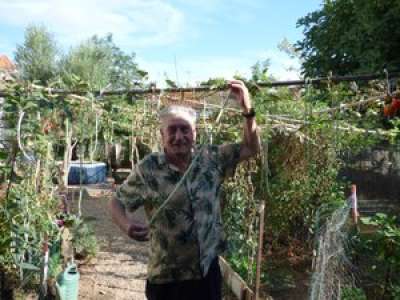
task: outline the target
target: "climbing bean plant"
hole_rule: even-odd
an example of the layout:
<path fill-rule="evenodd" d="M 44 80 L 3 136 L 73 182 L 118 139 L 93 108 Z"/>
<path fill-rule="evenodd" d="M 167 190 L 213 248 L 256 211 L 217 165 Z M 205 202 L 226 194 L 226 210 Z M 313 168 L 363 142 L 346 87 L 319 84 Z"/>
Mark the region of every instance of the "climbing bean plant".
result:
<path fill-rule="evenodd" d="M 333 210 L 345 203 L 345 191 L 348 183 L 339 176 L 341 168 L 345 165 L 345 158 L 355 154 L 365 147 L 380 142 L 383 138 L 379 134 L 367 134 L 364 130 L 354 131 L 345 129 L 351 127 L 370 129 L 379 123 L 376 119 L 381 107 L 376 105 L 358 107 L 356 112 L 340 111 L 336 114 L 320 112 L 331 108 L 362 99 L 360 94 L 350 92 L 342 86 L 333 86 L 322 91 L 310 87 L 300 91 L 296 94 L 284 88 L 271 91 L 254 91 L 253 97 L 257 113 L 257 121 L 261 128 L 262 144 L 263 149 L 259 158 L 239 167 L 235 177 L 225 185 L 226 191 L 224 217 L 230 243 L 228 258 L 238 272 L 252 284 L 256 265 L 254 260 L 258 219 L 257 208 L 261 200 L 266 200 L 266 212 L 264 253 L 271 254 L 283 252 L 296 255 L 305 254 L 311 258 L 315 235 Z M 217 142 L 236 141 L 240 140 L 240 119 L 226 118 L 223 122 L 232 124 L 218 137 Z M 264 266 L 264 279 L 271 277 L 267 273 L 268 266 Z"/>
<path fill-rule="evenodd" d="M 55 170 L 53 151 L 53 136 L 48 134 L 47 121 L 52 118 L 49 102 L 41 92 L 23 92 L 23 87 L 17 85 L 12 87 L 13 94 L 7 99 L 3 108 L 7 125 L 15 135 L 15 139 L 11 141 L 10 156 L 7 161 L 11 168 L 7 175 L 8 180 L 2 184 L 3 190 L 0 209 L 0 227 L 2 231 L 0 236 L 0 253 L 1 271 L 7 273 L 8 281 L 23 284 L 28 283 L 31 278 L 35 278 L 39 272 L 43 254 L 43 245 L 45 238 L 49 238 L 51 245 L 59 242 L 59 231 L 54 218 L 58 205 L 52 180 Z"/>
<path fill-rule="evenodd" d="M 338 175 L 345 155 L 355 152 L 367 145 L 380 141 L 381 137 L 366 135 L 364 131 L 342 130 L 355 127 L 363 129 L 370 129 L 376 126 L 376 115 L 380 109 L 375 105 L 363 106 L 355 110 L 320 113 L 337 105 L 358 100 L 365 94 L 373 94 L 368 90 L 352 92 L 342 86 L 330 86 L 322 92 L 318 89 L 308 87 L 295 93 L 285 88 L 273 90 L 260 90 L 254 82 L 249 82 L 261 132 L 262 151 L 258 157 L 240 165 L 232 179 L 224 185 L 223 214 L 229 243 L 227 257 L 232 264 L 251 285 L 254 281 L 255 257 L 259 219 L 258 206 L 262 201 L 266 201 L 266 216 L 264 253 L 271 253 L 282 248 L 300 244 L 303 251 L 310 251 L 313 245 L 313 237 L 326 216 L 336 207 L 344 203 L 344 190 L 346 183 L 340 181 Z M 136 99 L 127 95 L 107 97 L 93 95 L 86 84 L 75 77 L 75 90 L 80 90 L 80 95 L 68 95 L 52 94 L 51 90 L 15 84 L 9 87 L 11 96 L 7 98 L 5 107 L 9 125 L 15 137 L 11 153 L 16 153 L 7 159 L 15 168 L 14 172 L 8 169 L 7 192 L 2 202 L 0 220 L 5 233 L 1 235 L 0 256 L 4 266 L 20 275 L 24 273 L 23 267 L 36 266 L 40 258 L 40 245 L 46 231 L 52 243 L 58 242 L 58 227 L 54 225 L 58 210 L 57 188 L 62 180 L 60 172 L 55 163 L 58 158 L 70 161 L 68 147 L 77 147 L 80 158 L 107 160 L 108 145 L 125 140 L 129 143 L 129 159 L 134 163 L 138 161 L 139 143 L 154 151 L 159 149 L 157 115 L 160 104 L 155 97 L 150 100 Z M 227 103 L 231 110 L 212 109 L 206 106 L 198 128 L 199 142 L 220 144 L 230 142 L 240 142 L 242 137 L 242 118 L 237 106 Z M 220 97 L 221 105 L 225 105 L 226 95 Z M 22 250 L 16 254 L 16 244 Z"/>

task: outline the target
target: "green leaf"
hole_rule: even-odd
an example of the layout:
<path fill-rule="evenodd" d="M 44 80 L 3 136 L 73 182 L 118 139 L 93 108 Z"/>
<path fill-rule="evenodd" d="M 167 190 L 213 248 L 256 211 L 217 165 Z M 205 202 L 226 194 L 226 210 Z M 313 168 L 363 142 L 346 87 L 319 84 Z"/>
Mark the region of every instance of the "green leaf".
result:
<path fill-rule="evenodd" d="M 0 160 L 6 160 L 8 157 L 9 153 L 8 153 L 1 151 L 0 152 Z"/>
<path fill-rule="evenodd" d="M 363 224 L 368 225 L 376 225 L 376 222 L 371 219 L 373 218 L 369 217 L 361 217 L 360 219 Z"/>
<path fill-rule="evenodd" d="M 34 271 L 40 271 L 40 268 L 32 264 L 28 263 L 24 263 L 26 262 L 22 263 L 19 266 L 23 269 Z"/>

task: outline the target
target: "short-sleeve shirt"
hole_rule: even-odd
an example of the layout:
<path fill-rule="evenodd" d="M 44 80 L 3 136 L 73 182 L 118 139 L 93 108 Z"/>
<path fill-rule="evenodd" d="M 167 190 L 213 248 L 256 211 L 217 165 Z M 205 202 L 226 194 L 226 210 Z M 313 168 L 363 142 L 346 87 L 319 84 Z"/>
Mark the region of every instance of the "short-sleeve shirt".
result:
<path fill-rule="evenodd" d="M 176 167 L 168 163 L 164 153 L 152 153 L 139 162 L 124 183 L 117 189 L 116 197 L 128 210 L 133 211 L 143 205 L 150 220 L 154 213 L 169 196 L 184 175 L 182 182 L 166 204 L 155 217 L 150 227 L 150 251 L 148 267 L 148 280 L 152 283 L 165 283 L 184 280 L 200 279 L 206 275 L 209 267 L 214 258 L 225 250 L 225 239 L 222 228 L 220 203 L 221 189 L 224 178 L 232 176 L 239 160 L 240 152 L 240 144 L 227 144 L 223 145 L 205 145 L 196 147 L 192 155 L 192 165 L 186 175 L 182 174 Z"/>

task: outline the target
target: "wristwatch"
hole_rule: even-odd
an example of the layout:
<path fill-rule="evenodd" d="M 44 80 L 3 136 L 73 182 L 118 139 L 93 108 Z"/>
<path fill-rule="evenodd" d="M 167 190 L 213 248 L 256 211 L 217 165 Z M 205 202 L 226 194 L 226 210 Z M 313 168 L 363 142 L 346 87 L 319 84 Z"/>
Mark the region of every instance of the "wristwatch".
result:
<path fill-rule="evenodd" d="M 254 118 L 256 116 L 256 112 L 255 112 L 254 108 L 250 108 L 250 109 L 248 113 L 242 112 L 242 116 L 248 119 L 249 118 Z"/>

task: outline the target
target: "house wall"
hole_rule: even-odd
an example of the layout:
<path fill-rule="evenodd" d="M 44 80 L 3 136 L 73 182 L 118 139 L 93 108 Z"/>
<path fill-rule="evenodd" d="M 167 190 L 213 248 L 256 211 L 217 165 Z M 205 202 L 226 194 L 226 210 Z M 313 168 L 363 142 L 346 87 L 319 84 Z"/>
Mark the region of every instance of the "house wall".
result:
<path fill-rule="evenodd" d="M 378 212 L 393 213 L 400 212 L 400 146 L 383 145 L 365 151 L 356 156 L 349 159 L 346 167 L 342 170 L 340 175 L 353 184 L 357 184 L 357 195 L 362 209 L 370 214 Z"/>

